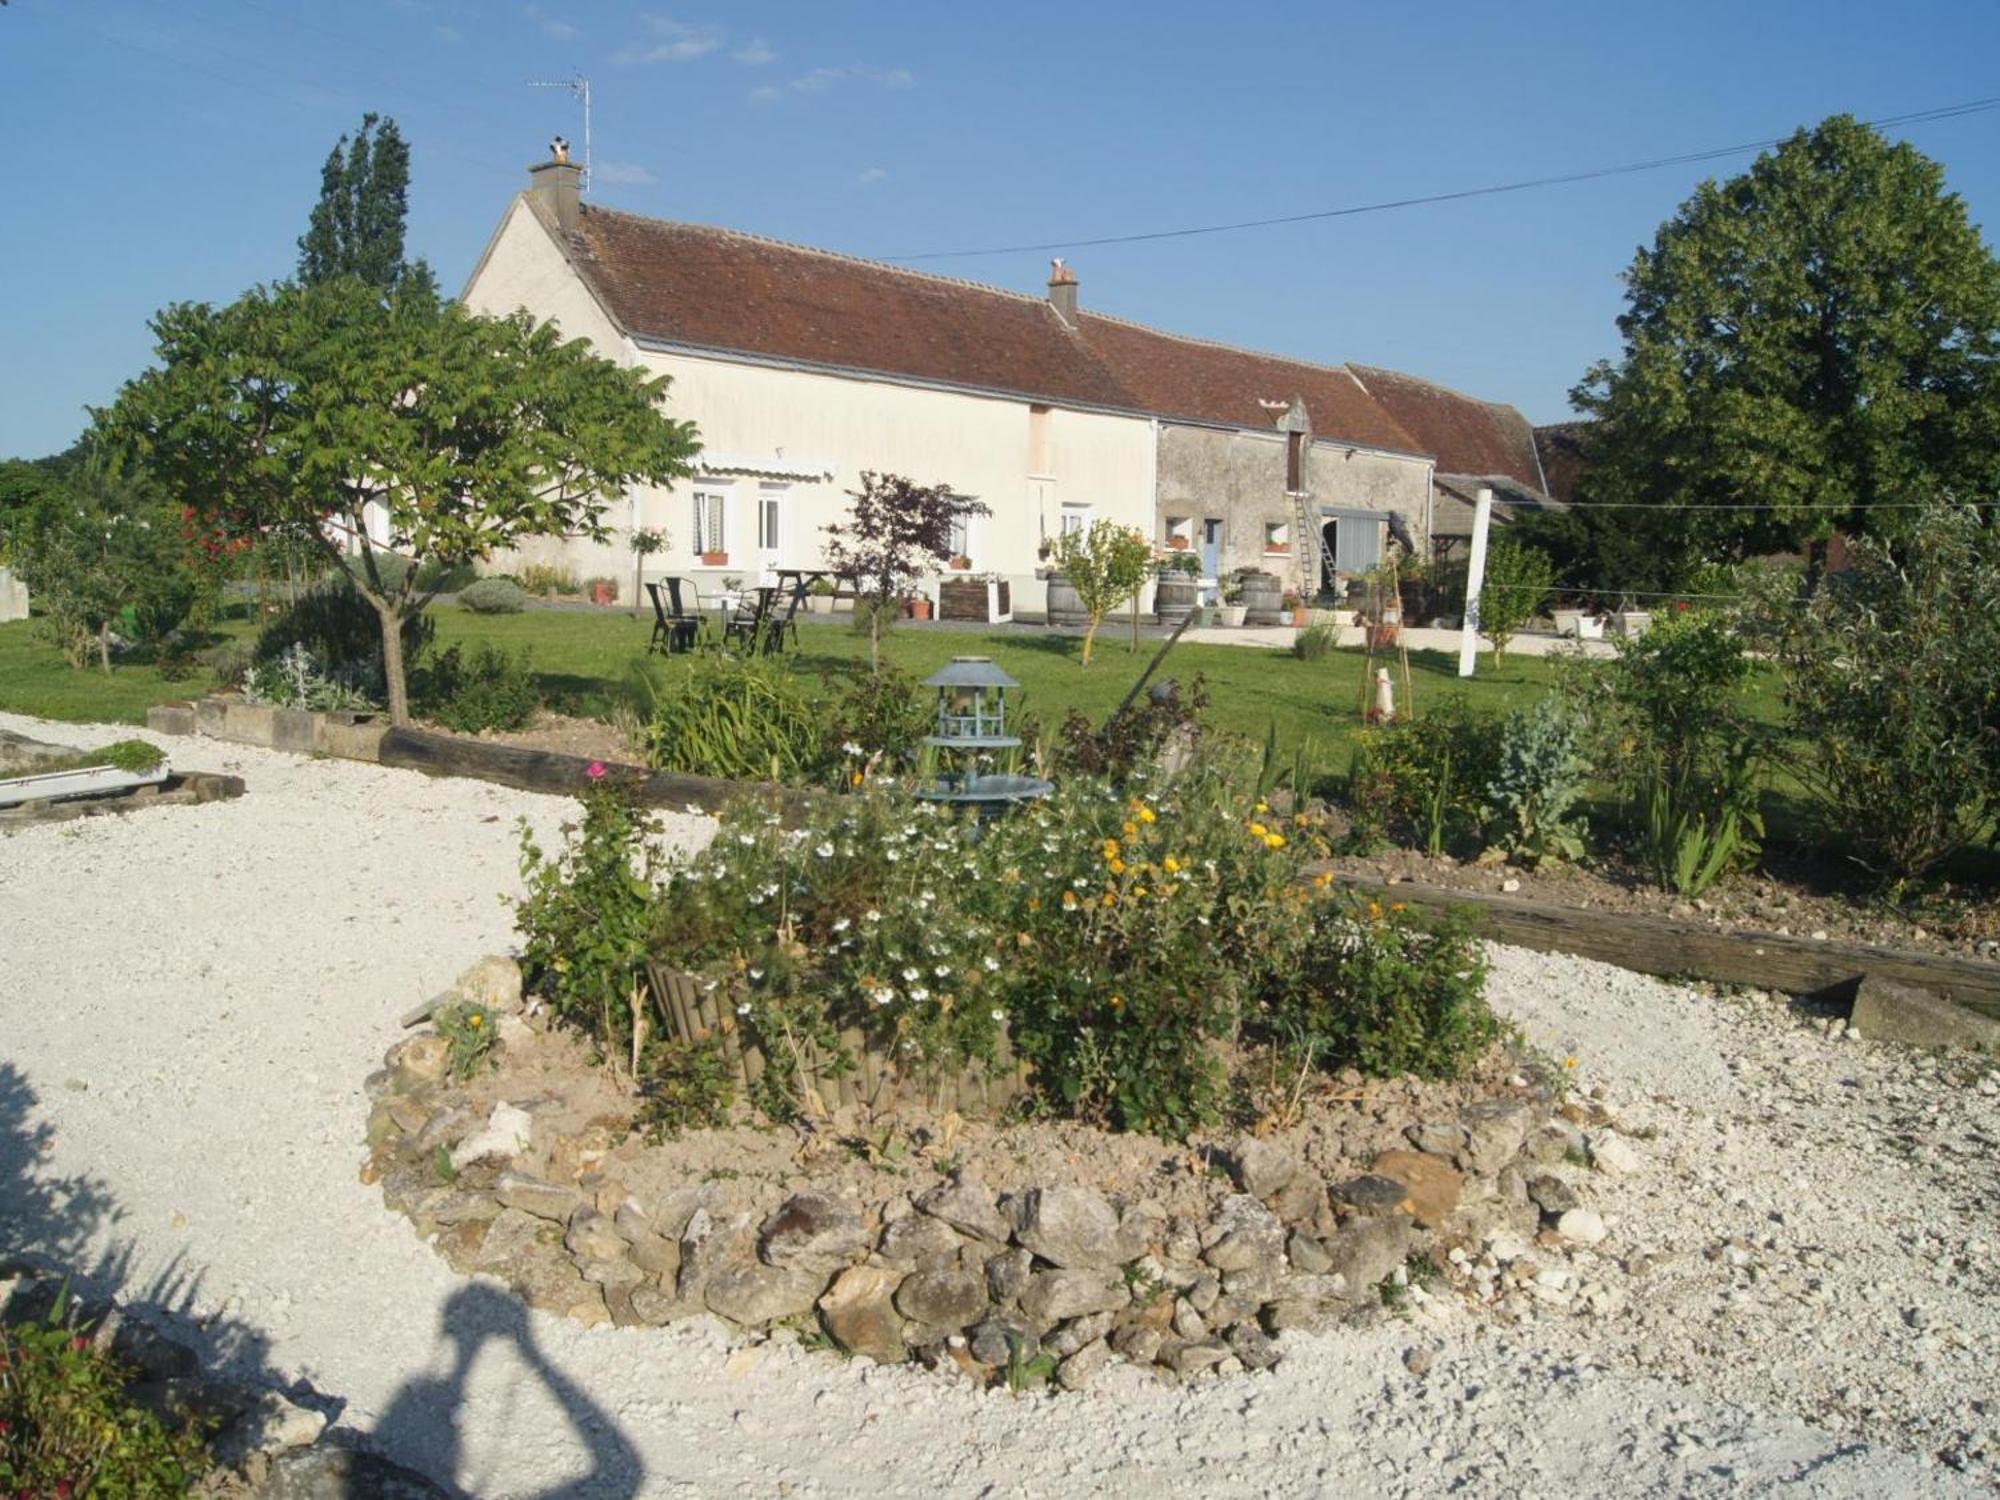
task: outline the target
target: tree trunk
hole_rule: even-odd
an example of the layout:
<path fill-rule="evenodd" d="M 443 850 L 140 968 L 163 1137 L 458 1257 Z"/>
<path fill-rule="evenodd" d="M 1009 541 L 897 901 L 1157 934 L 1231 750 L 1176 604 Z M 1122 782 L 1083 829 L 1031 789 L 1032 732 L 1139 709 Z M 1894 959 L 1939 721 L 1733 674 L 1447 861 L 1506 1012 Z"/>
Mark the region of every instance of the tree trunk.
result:
<path fill-rule="evenodd" d="M 635 554 L 635 581 L 632 605 L 632 616 L 635 621 L 643 620 L 642 603 L 644 597 L 643 576 L 644 554 Z"/>
<path fill-rule="evenodd" d="M 111 670 L 110 626 L 108 620 L 100 624 L 98 635 L 98 642 L 101 670 L 108 675 Z"/>
<path fill-rule="evenodd" d="M 406 725 L 410 722 L 403 645 L 401 633 L 402 616 L 393 603 L 372 599 L 382 623 L 383 639 L 383 665 L 388 714 L 392 725 Z"/>
<path fill-rule="evenodd" d="M 1087 667 L 1090 662 L 1095 638 L 1103 618 L 1101 614 L 1092 613 L 1083 640 L 1081 665 Z"/>
<path fill-rule="evenodd" d="M 878 599 L 870 607 L 870 656 L 871 674 L 879 676 L 880 666 L 879 647 L 882 612 L 886 607 L 886 600 Z"/>

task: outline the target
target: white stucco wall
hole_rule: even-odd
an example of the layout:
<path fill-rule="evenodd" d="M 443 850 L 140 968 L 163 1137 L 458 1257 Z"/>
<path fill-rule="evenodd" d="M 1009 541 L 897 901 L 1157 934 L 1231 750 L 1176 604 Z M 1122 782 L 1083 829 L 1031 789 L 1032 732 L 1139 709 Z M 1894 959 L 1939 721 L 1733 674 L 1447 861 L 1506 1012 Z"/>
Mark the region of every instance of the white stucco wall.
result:
<path fill-rule="evenodd" d="M 862 470 L 902 474 L 923 483 L 943 482 L 988 504 L 993 514 L 973 521 L 968 544 L 973 573 L 993 573 L 1013 583 L 1016 610 L 1039 612 L 1045 589 L 1034 577 L 1041 540 L 1058 535 L 1064 504 L 1088 506 L 1087 517 L 1117 519 L 1151 535 L 1154 529 L 1155 426 L 1148 418 L 1055 408 L 1047 413 L 1046 469 L 1031 464 L 1031 406 L 1022 400 L 758 364 L 723 356 L 639 348 L 614 326 L 525 201 L 517 198 L 464 294 L 468 307 L 494 315 L 523 308 L 593 342 L 607 355 L 670 377 L 667 411 L 697 424 L 709 469 L 667 491 L 648 490 L 638 498 L 636 525 L 666 528 L 671 546 L 647 561 L 647 576 L 692 575 L 706 593 L 730 574 L 754 582 L 763 566 L 812 566 L 821 560 L 826 526 L 843 518 Z M 615 577 L 628 598 L 634 570 L 623 538 L 635 519 L 623 505 L 606 517 L 618 535 L 613 545 L 543 542 L 522 548 L 520 561 L 568 560 L 580 575 Z M 696 554 L 693 495 L 696 491 L 723 495 L 726 564 L 704 565 Z M 775 493 L 780 511 L 778 548 L 768 555 L 758 546 L 758 500 Z"/>

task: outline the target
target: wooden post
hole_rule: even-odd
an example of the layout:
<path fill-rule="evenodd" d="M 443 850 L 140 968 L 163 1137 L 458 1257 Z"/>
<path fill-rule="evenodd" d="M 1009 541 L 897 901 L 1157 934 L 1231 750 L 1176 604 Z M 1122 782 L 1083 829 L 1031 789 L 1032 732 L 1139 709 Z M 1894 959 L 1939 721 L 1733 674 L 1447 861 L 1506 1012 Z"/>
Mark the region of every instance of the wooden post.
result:
<path fill-rule="evenodd" d="M 1465 614 L 1462 622 L 1458 674 L 1462 678 L 1473 677 L 1478 647 L 1479 608 L 1491 518 L 1492 490 L 1482 486 L 1477 493 L 1466 589 Z"/>

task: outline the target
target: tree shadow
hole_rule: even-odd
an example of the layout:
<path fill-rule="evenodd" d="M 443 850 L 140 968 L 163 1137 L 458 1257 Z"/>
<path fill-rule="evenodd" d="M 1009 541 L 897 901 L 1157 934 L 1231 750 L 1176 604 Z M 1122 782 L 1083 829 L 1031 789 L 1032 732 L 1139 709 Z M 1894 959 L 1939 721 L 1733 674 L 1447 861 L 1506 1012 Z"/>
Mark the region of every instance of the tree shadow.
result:
<path fill-rule="evenodd" d="M 607 1500 L 638 1495 L 647 1471 L 634 1445 L 622 1433 L 610 1416 L 541 1353 L 525 1305 L 509 1291 L 484 1282 L 472 1282 L 452 1293 L 440 1317 L 441 1343 L 450 1349 L 450 1368 L 443 1374 L 412 1378 L 399 1389 L 375 1430 L 375 1438 L 388 1452 L 456 1482 L 463 1461 L 456 1414 L 467 1401 L 467 1382 L 476 1361 L 489 1344 L 511 1350 L 520 1363 L 560 1407 L 592 1465 L 590 1472 L 540 1492 L 544 1498 Z M 476 1485 L 506 1476 L 483 1476 L 473 1481 Z"/>

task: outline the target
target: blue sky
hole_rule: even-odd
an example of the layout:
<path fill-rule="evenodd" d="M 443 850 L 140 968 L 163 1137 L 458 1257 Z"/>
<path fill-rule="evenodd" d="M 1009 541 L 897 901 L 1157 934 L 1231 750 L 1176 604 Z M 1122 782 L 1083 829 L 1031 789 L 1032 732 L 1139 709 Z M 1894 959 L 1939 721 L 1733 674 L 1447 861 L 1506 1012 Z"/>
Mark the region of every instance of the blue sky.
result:
<path fill-rule="evenodd" d="M 1408 6 L 1017 3 L 1005 5 L 439 0 L 18 0 L 0 11 L 0 122 L 17 157 L 0 215 L 0 456 L 60 449 L 150 354 L 145 318 L 174 299 L 219 299 L 290 272 L 327 148 L 368 109 L 395 115 L 414 148 L 411 243 L 455 290 L 550 134 L 582 135 L 569 95 L 524 84 L 581 70 L 594 81 L 598 201 L 636 212 L 726 225 L 869 256 L 895 257 L 1257 218 L 1471 187 L 1765 139 L 1843 109 L 1868 119 L 2000 94 L 2000 7 L 1987 0 L 1894 6 L 1845 0 Z M 1585 366 L 1615 352 L 1620 270 L 1703 174 L 1739 171 L 1748 156 L 1576 185 L 1273 229 L 1073 251 L 1086 306 L 1180 331 L 1321 360 L 1398 367 L 1556 421 Z M 2000 210 L 2000 112 L 1900 131 L 1942 162 L 1978 222 Z M 1039 291 L 1046 254 L 925 260 L 923 268 Z"/>

